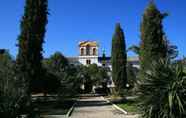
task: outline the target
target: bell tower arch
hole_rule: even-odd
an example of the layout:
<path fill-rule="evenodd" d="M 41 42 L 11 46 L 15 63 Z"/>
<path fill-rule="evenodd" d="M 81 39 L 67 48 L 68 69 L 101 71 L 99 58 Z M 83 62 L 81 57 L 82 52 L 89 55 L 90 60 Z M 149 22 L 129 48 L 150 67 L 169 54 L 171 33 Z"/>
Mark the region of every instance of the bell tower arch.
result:
<path fill-rule="evenodd" d="M 97 43 L 98 42 L 92 41 L 81 41 L 83 42 L 79 42 L 79 47 L 80 53 L 79 58 L 79 62 L 84 65 L 94 64 L 98 64 L 98 47 L 99 47 Z"/>

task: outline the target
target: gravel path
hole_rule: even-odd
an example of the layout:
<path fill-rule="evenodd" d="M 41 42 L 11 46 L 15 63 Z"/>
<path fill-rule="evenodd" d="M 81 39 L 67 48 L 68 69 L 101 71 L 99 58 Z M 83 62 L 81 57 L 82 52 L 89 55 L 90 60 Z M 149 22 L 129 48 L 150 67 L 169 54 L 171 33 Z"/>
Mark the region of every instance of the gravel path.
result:
<path fill-rule="evenodd" d="M 125 115 L 120 111 L 116 110 L 112 105 L 108 103 L 101 97 L 86 97 L 88 98 L 83 98 L 78 101 L 76 106 L 70 118 L 137 118 L 137 116 Z"/>

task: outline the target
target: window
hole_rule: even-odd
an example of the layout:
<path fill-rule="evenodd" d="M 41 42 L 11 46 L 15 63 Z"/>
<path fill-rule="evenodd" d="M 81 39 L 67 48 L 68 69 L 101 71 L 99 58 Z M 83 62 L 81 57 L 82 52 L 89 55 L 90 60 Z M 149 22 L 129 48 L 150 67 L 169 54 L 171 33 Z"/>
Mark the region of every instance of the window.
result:
<path fill-rule="evenodd" d="M 88 44 L 86 47 L 86 55 L 90 55 L 90 46 Z"/>
<path fill-rule="evenodd" d="M 86 60 L 86 64 L 89 65 L 91 64 L 91 60 Z"/>
<path fill-rule="evenodd" d="M 96 55 L 96 48 L 93 48 L 93 55 Z"/>
<path fill-rule="evenodd" d="M 84 54 L 84 48 L 81 48 L 81 52 L 80 53 L 82 57 Z"/>

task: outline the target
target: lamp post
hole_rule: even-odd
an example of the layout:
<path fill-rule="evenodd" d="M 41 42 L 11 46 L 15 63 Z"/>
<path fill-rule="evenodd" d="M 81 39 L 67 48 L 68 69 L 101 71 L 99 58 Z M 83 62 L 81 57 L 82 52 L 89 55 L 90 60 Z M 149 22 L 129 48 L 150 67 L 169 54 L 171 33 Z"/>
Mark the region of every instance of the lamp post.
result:
<path fill-rule="evenodd" d="M 131 87 L 130 86 L 127 82 L 126 87 L 127 88 Z"/>
<path fill-rule="evenodd" d="M 83 91 L 83 95 L 84 93 L 85 87 L 84 80 L 85 82 L 84 77 L 84 75 L 81 75 L 82 81 L 83 79 L 83 84 L 82 84 L 81 88 Z"/>

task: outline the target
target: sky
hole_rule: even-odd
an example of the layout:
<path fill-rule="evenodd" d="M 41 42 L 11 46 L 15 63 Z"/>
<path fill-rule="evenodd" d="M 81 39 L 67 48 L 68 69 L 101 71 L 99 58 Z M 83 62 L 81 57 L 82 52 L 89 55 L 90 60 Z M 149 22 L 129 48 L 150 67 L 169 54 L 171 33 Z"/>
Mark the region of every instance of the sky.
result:
<path fill-rule="evenodd" d="M 140 41 L 140 24 L 142 17 L 144 11 L 148 4 L 150 0 L 49 0 L 49 12 L 47 30 L 45 37 L 44 49 L 43 53 L 44 57 L 48 57 L 57 51 L 59 51 L 66 56 L 78 56 L 78 42 L 86 40 L 95 41 L 99 42 L 99 54 L 101 55 L 103 50 L 107 51 L 106 52 L 107 56 L 110 56 L 112 36 L 115 28 L 115 24 L 119 22 L 124 30 L 127 47 L 129 47 L 132 45 L 138 45 Z M 161 11 L 169 14 L 169 16 L 165 19 L 163 23 L 165 32 L 168 38 L 172 44 L 178 46 L 179 54 L 180 59 L 184 55 L 186 55 L 186 0 L 155 0 L 156 5 Z M 0 18 L 0 48 L 8 49 L 11 54 L 16 57 L 18 50 L 16 46 L 17 42 L 17 38 L 20 33 L 20 21 L 22 16 L 24 12 L 24 4 L 25 0 L 0 0 L 0 9 L 1 13 Z M 135 54 L 129 51 L 128 56 L 135 56 Z"/>

